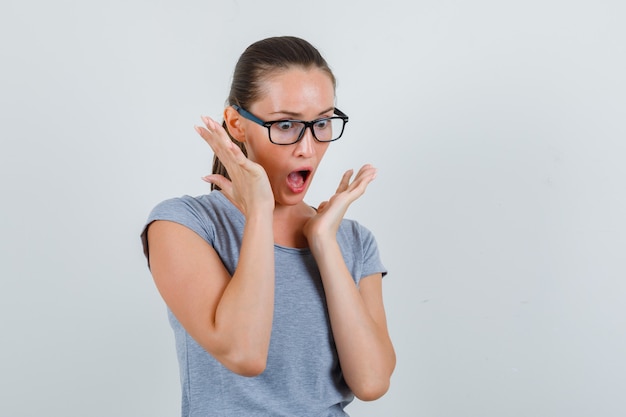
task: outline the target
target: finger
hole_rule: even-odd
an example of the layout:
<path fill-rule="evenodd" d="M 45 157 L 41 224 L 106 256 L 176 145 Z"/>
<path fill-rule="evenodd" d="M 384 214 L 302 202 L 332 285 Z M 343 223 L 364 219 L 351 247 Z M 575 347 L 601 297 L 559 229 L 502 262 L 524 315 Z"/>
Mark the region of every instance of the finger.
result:
<path fill-rule="evenodd" d="M 239 147 L 235 144 L 233 142 L 221 125 L 212 119 L 206 116 L 202 116 L 202 119 L 206 127 L 193 126 L 196 131 L 209 145 L 220 160 L 226 167 L 228 169 L 229 164 L 233 161 L 238 164 L 242 164 L 247 159 Z"/>
<path fill-rule="evenodd" d="M 219 133 L 218 124 L 210 118 L 206 116 L 201 116 L 201 119 L 204 125 L 203 127 L 195 126 L 194 127 L 199 134 L 208 142 L 214 142 L 219 139 Z"/>
<path fill-rule="evenodd" d="M 350 184 L 347 191 L 355 195 L 356 198 L 360 197 L 365 191 L 368 185 L 376 178 L 377 172 L 376 168 L 371 165 L 364 165 L 359 171 L 354 181 Z"/>
<path fill-rule="evenodd" d="M 205 127 L 194 126 L 195 129 L 206 142 L 214 149 L 219 146 L 227 146 L 229 142 L 232 142 L 230 138 L 226 132 L 221 125 L 212 119 L 206 116 L 202 116 L 201 118 L 204 123 Z"/>
<path fill-rule="evenodd" d="M 207 116 L 201 116 L 201 118 L 205 124 L 206 128 L 211 132 L 218 132 L 223 129 L 221 125 L 211 118 Z"/>
<path fill-rule="evenodd" d="M 219 152 L 220 141 L 219 140 L 219 135 L 213 130 L 209 129 L 207 123 L 207 127 L 194 126 L 195 131 L 200 135 L 216 154 Z"/>
<path fill-rule="evenodd" d="M 346 171 L 343 175 L 339 185 L 336 191 L 336 193 L 340 193 L 348 189 L 349 183 L 350 185 L 350 180 L 353 174 L 353 169 L 349 169 L 351 170 Z"/>
<path fill-rule="evenodd" d="M 364 164 L 359 170 L 356 177 L 357 178 L 361 176 L 375 174 L 377 170 L 373 165 L 369 164 Z"/>
<path fill-rule="evenodd" d="M 204 181 L 208 183 L 217 185 L 221 188 L 225 188 L 229 184 L 232 182 L 225 177 L 219 174 L 211 174 L 200 178 Z"/>
<path fill-rule="evenodd" d="M 213 174 L 202 177 L 202 180 L 208 183 L 213 184 L 220 188 L 225 195 L 229 196 L 233 196 L 233 185 L 231 181 L 225 177 L 221 175 L 217 174 Z"/>
<path fill-rule="evenodd" d="M 373 180 L 376 176 L 377 174 L 377 169 L 371 165 L 367 164 L 362 167 L 361 168 L 357 174 L 353 183 L 357 183 L 363 180 L 367 180 L 369 181 Z"/>

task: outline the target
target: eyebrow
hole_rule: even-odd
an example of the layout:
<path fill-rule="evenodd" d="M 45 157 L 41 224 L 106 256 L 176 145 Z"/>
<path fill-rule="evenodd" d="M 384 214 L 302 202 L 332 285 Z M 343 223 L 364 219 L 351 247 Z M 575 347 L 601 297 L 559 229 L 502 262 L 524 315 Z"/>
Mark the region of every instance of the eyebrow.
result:
<path fill-rule="evenodd" d="M 278 111 L 270 113 L 271 115 L 280 114 L 284 114 L 290 117 L 295 117 L 293 118 L 301 117 L 301 114 L 299 113 L 283 110 L 279 111 Z M 319 113 L 319 117 L 325 113 L 332 111 L 334 112 L 335 108 L 334 106 L 333 106 Z"/>

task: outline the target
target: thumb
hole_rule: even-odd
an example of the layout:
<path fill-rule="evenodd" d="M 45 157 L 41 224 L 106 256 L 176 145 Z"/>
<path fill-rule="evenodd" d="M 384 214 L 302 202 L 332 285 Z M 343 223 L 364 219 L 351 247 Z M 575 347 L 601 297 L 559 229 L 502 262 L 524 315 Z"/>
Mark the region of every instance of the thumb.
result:
<path fill-rule="evenodd" d="M 327 206 L 328 202 L 329 201 L 322 201 L 324 202 L 320 203 L 317 209 L 318 213 L 319 212 L 323 211 L 326 206 Z"/>

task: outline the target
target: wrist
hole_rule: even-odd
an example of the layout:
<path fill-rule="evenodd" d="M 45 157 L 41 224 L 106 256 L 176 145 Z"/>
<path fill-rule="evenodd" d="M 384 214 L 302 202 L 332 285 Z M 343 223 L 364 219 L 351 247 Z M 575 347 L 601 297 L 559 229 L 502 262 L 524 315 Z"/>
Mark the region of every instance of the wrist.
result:
<path fill-rule="evenodd" d="M 315 235 L 313 236 L 308 236 L 307 238 L 310 249 L 314 256 L 321 255 L 330 250 L 334 250 L 339 247 L 335 236 L 325 235 Z"/>
<path fill-rule="evenodd" d="M 274 205 L 273 199 L 271 202 L 261 202 L 250 206 L 246 209 L 244 214 L 247 220 L 257 218 L 266 219 L 268 218 L 273 219 Z"/>
<path fill-rule="evenodd" d="M 253 224 L 257 225 L 271 229 L 273 228 L 273 211 L 268 209 L 257 209 L 255 210 L 251 210 L 245 214 L 245 218 L 246 224 Z"/>

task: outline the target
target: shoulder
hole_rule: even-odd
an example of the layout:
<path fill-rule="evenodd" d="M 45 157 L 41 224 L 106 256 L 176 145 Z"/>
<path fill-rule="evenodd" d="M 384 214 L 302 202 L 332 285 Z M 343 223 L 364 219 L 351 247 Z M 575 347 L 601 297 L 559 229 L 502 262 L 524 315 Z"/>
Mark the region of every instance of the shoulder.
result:
<path fill-rule="evenodd" d="M 387 271 L 381 261 L 378 246 L 373 233 L 367 228 L 355 220 L 344 219 L 341 224 L 337 234 L 337 240 L 342 252 L 344 259 L 357 283 L 362 277 L 377 273 L 381 273 L 386 276 Z"/>
<path fill-rule="evenodd" d="M 149 220 L 158 220 L 162 216 L 184 216 L 214 211 L 219 206 L 218 199 L 219 201 L 218 192 L 194 197 L 187 195 L 182 196 L 165 200 L 156 205 L 152 210 L 149 217 Z"/>
<path fill-rule="evenodd" d="M 168 220 L 178 222 L 185 224 L 186 222 L 201 223 L 209 220 L 216 221 L 220 218 L 232 218 L 236 219 L 241 214 L 226 198 L 220 191 L 214 191 L 209 194 L 194 197 L 186 195 L 181 197 L 173 198 L 165 200 L 156 205 L 151 212 L 148 218 L 147 224 L 157 220 Z"/>
<path fill-rule="evenodd" d="M 339 228 L 337 235 L 338 242 L 345 256 L 353 256 L 364 259 L 373 256 L 378 257 L 378 248 L 376 240 L 373 233 L 367 228 L 355 220 L 344 219 Z"/>
<path fill-rule="evenodd" d="M 212 244 L 216 237 L 215 229 L 219 228 L 225 230 L 236 230 L 243 227 L 244 221 L 243 216 L 221 192 L 214 191 L 209 194 L 194 197 L 187 195 L 162 201 L 152 209 L 144 226 L 141 236 L 145 247 L 147 240 L 147 232 L 149 227 L 153 222 L 161 220 L 174 222 L 182 225 L 197 233 L 206 241 Z"/>
<path fill-rule="evenodd" d="M 356 220 L 347 219 L 343 219 L 340 225 L 338 232 L 338 238 L 343 240 L 347 243 L 360 244 L 366 243 L 370 241 L 375 241 L 375 237 L 371 231 Z"/>

